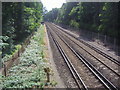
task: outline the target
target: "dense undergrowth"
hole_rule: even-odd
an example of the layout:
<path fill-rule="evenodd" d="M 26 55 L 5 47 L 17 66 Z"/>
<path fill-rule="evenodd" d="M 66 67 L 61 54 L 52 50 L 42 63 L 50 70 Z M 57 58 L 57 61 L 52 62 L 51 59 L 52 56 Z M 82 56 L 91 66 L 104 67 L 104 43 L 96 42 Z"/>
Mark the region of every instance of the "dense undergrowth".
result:
<path fill-rule="evenodd" d="M 30 43 L 27 47 L 22 55 L 20 56 L 19 60 L 19 64 L 17 65 L 13 65 L 13 66 L 9 71 L 9 75 L 7 77 L 1 76 L 0 77 L 0 87 L 5 88 L 37 88 L 35 87 L 40 88 L 44 87 L 46 79 L 46 73 L 44 71 L 45 66 L 46 68 L 45 62 L 43 50 L 43 46 L 44 42 L 43 40 L 44 34 L 44 27 L 41 25 L 37 32 L 35 34 L 30 41 Z"/>
<path fill-rule="evenodd" d="M 43 4 L 40 2 L 2 2 L 2 35 L 0 35 L 0 56 L 2 56 L 2 61 L 6 61 L 9 58 L 14 54 L 15 54 L 16 51 L 18 51 L 19 47 L 26 39 L 28 37 L 34 32 L 36 31 L 39 26 L 41 21 L 42 21 L 43 17 L 42 12 L 43 14 Z"/>
<path fill-rule="evenodd" d="M 22 47 L 19 43 L 18 45 L 14 45 L 14 50 L 13 48 L 10 54 L 6 54 L 3 58 L 2 56 L 1 62 L 2 60 L 2 63 L 6 62 L 10 59 L 8 58 L 12 58 L 13 55 L 17 52 L 18 52 L 18 50 Z"/>

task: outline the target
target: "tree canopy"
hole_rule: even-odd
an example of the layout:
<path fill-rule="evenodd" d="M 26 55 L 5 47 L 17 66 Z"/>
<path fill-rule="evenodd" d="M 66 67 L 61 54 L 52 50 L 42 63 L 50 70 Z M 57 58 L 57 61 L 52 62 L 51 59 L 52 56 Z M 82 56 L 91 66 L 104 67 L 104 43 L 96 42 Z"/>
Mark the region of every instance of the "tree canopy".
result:
<path fill-rule="evenodd" d="M 49 21 L 65 25 L 67 25 L 77 28 L 94 32 L 97 32 L 108 35 L 109 36 L 115 37 L 119 39 L 120 37 L 118 33 L 120 33 L 118 26 L 119 22 L 118 24 L 119 17 L 118 17 L 120 13 L 119 10 L 120 9 L 119 4 L 118 2 L 83 2 L 79 3 L 71 2 L 72 3 L 68 2 L 70 3 L 64 3 L 62 7 L 58 9 L 58 13 L 53 12 L 53 10 L 47 13 L 44 18 L 45 21 Z M 57 17 L 54 18 L 50 20 L 48 19 L 50 18 L 54 15 L 55 15 L 57 14 Z"/>
<path fill-rule="evenodd" d="M 25 38 L 37 29 L 40 24 L 40 20 L 41 22 L 43 18 L 43 6 L 41 2 L 40 3 L 36 2 L 3 2 L 2 5 L 2 19 L 3 17 L 2 22 L 2 36 L 0 36 L 0 39 L 2 39 L 2 44 L 1 42 L 0 48 L 2 48 L 2 56 L 4 56 L 6 54 L 10 53 L 14 50 L 15 46 L 15 44 L 22 42 Z"/>

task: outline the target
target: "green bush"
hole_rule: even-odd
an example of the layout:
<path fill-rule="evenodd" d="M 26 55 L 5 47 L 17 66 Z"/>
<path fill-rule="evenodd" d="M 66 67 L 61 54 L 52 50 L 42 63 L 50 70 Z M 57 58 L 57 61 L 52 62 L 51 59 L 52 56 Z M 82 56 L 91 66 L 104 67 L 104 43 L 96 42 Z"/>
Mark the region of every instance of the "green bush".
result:
<path fill-rule="evenodd" d="M 44 69 L 46 66 L 45 62 L 44 61 L 44 55 L 42 54 L 43 52 L 43 48 L 39 42 L 40 39 L 38 40 L 34 39 L 34 38 L 42 38 L 41 33 L 37 33 L 44 30 L 40 29 L 38 31 L 33 37 L 34 37 L 33 39 L 32 37 L 30 45 L 28 45 L 26 49 L 22 55 L 20 56 L 19 61 L 20 61 L 18 65 L 13 65 L 13 66 L 9 71 L 9 76 L 5 77 L 0 76 L 0 86 L 3 88 L 31 88 L 35 86 L 40 87 L 38 88 L 43 88 L 45 86 L 46 74 L 44 71 Z M 15 47 L 19 48 L 22 46 L 18 45 Z M 40 27 L 43 28 L 43 27 L 44 26 Z"/>

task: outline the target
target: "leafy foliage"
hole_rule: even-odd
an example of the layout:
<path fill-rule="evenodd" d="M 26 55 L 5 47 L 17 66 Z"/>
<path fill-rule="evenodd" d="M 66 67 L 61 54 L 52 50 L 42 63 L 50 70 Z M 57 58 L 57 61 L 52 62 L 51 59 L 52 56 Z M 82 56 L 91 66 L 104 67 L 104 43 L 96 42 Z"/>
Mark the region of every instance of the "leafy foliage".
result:
<path fill-rule="evenodd" d="M 106 35 L 118 38 L 119 41 L 119 34 L 117 33 L 120 33 L 119 30 L 118 26 L 119 22 L 118 21 L 119 17 L 118 17 L 120 13 L 118 10 L 120 10 L 119 3 L 117 2 L 84 2 L 78 3 L 73 2 L 69 3 L 64 3 L 60 9 L 58 9 L 58 13 L 57 18 L 51 19 L 55 21 L 55 23 L 64 24 L 62 25 L 67 25 L 78 28 L 85 30 L 88 30 L 94 32 L 99 32 L 103 34 L 107 34 Z M 52 17 L 50 16 L 55 13 L 50 13 L 48 12 L 44 18 L 44 20 L 47 20 Z M 52 12 L 51 10 L 50 12 Z"/>
<path fill-rule="evenodd" d="M 43 6 L 41 2 L 40 3 L 36 2 L 28 2 L 30 3 L 26 2 L 3 2 L 2 5 L 2 18 L 3 16 L 2 23 L 2 34 L 4 38 L 2 39 L 2 45 L 0 45 L 1 48 L 1 46 L 3 47 L 2 50 L 2 55 L 3 57 L 7 55 L 8 54 L 10 54 L 16 50 L 15 46 L 16 44 L 20 44 L 26 37 L 36 30 L 37 30 L 38 26 L 40 25 L 40 21 L 42 21 L 42 19 L 43 15 L 42 17 L 43 9 L 42 11 Z M 7 38 L 5 41 L 4 39 L 6 36 Z"/>
<path fill-rule="evenodd" d="M 44 14 L 44 19 L 47 21 L 51 21 L 52 22 L 56 20 L 58 15 L 58 11 L 60 11 L 56 8 L 53 8 L 55 9 L 51 9 L 53 10 L 51 11 L 46 14 Z"/>
<path fill-rule="evenodd" d="M 99 27 L 99 31 L 100 31 L 105 34 L 109 34 L 110 36 L 114 36 L 118 37 L 118 3 L 105 3 L 102 9 L 102 12 L 99 14 L 100 18 L 101 25 Z"/>
<path fill-rule="evenodd" d="M 46 67 L 44 61 L 43 54 L 41 54 L 43 51 L 43 49 L 40 42 L 41 42 L 41 36 L 42 38 L 41 32 L 43 32 L 43 29 L 39 29 L 33 37 L 31 41 L 30 45 L 28 45 L 25 51 L 21 56 L 19 61 L 20 61 L 18 65 L 16 66 L 15 64 L 9 71 L 9 76 L 5 77 L 4 76 L 0 76 L 0 86 L 4 88 L 32 88 L 37 87 L 41 88 L 44 87 L 46 78 L 46 73 L 45 75 L 44 68 Z M 41 26 L 42 28 L 44 27 L 42 26 Z"/>

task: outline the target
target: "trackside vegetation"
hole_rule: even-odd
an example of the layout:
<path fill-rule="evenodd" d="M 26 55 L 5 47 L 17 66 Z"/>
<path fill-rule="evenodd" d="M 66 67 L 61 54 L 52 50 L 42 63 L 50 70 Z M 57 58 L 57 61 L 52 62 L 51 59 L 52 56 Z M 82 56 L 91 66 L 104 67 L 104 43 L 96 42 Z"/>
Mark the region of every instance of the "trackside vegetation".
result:
<path fill-rule="evenodd" d="M 21 46 L 21 45 L 28 36 L 29 36 L 34 32 L 35 32 L 40 25 L 41 20 L 42 22 L 43 16 L 42 17 L 43 10 L 43 6 L 41 2 L 2 2 L 2 36 L 0 36 L 0 39 L 2 43 L 0 43 L 0 51 L 1 49 L 0 53 L 4 62 L 5 59 L 5 61 L 13 55 Z"/>
<path fill-rule="evenodd" d="M 120 11 L 120 4 L 117 2 L 80 2 L 82 3 L 74 2 L 67 2 L 69 3 L 64 3 L 61 8 L 55 8 L 44 15 L 44 20 L 47 21 L 56 23 L 69 26 L 74 27 L 78 29 L 86 30 L 91 32 L 95 32 L 107 35 L 108 36 L 114 37 L 118 39 L 119 41 L 120 35 L 119 25 L 120 17 L 119 19 Z M 120 41 L 119 42 L 120 44 Z"/>
<path fill-rule="evenodd" d="M 1 75 L 0 78 L 0 87 L 5 88 L 43 88 L 45 86 L 46 82 L 46 72 L 45 74 L 44 69 L 46 66 L 45 62 L 46 63 L 44 59 L 44 55 L 43 51 L 44 47 L 44 42 L 43 38 L 45 34 L 44 30 L 44 26 L 42 24 L 30 41 L 30 43 L 22 54 L 19 58 L 19 64 L 17 65 L 13 65 L 9 71 L 9 73 L 7 77 L 5 77 Z"/>

